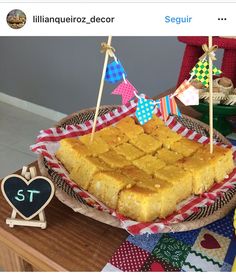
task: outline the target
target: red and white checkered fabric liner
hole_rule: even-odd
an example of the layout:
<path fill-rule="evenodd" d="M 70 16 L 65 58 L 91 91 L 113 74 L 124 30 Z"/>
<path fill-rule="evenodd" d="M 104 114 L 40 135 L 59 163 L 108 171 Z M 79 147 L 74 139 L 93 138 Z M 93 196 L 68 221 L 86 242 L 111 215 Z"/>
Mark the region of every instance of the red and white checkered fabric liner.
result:
<path fill-rule="evenodd" d="M 132 234 L 157 233 L 165 232 L 165 229 L 172 224 L 179 223 L 183 221 L 193 213 L 197 212 L 199 208 L 213 203 L 218 196 L 222 196 L 224 192 L 231 188 L 235 188 L 233 184 L 236 184 L 236 167 L 234 170 L 229 176 L 229 177 L 219 184 L 215 184 L 208 192 L 200 196 L 193 196 L 184 201 L 179 204 L 175 213 L 164 219 L 159 219 L 154 222 L 144 223 L 134 221 L 125 217 L 113 210 L 108 208 L 87 192 L 70 180 L 68 173 L 55 156 L 55 153 L 59 146 L 59 141 L 64 138 L 73 137 L 78 137 L 92 132 L 93 121 L 89 120 L 82 124 L 74 125 L 68 125 L 65 129 L 61 128 L 51 128 L 40 131 L 35 144 L 30 147 L 32 151 L 38 154 L 42 154 L 50 167 L 66 181 L 75 192 L 78 195 L 84 199 L 88 205 L 102 211 L 107 212 L 119 219 L 122 227 Z M 108 113 L 98 118 L 97 123 L 97 130 L 116 123 L 124 117 L 134 115 L 137 104 L 137 100 L 133 100 L 128 103 L 111 112 Z M 174 117 L 171 116 L 167 119 L 166 124 L 169 128 L 187 138 L 202 143 L 209 143 L 209 139 L 185 127 L 177 121 Z M 236 159 L 236 147 L 232 147 L 234 150 L 234 159 Z M 157 112 L 157 116 L 161 117 L 160 112 Z"/>

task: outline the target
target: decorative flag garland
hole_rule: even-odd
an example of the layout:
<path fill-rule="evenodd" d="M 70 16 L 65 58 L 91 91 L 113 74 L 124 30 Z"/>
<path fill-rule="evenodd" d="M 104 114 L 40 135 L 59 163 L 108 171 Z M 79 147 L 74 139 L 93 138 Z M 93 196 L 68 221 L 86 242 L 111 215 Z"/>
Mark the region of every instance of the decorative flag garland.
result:
<path fill-rule="evenodd" d="M 109 36 L 107 43 L 102 43 L 102 47 L 101 52 L 105 52 L 105 56 L 104 63 L 98 96 L 93 126 L 90 141 L 93 141 L 99 109 L 103 91 L 104 81 L 112 84 L 118 82 L 123 78 L 124 82 L 115 89 L 111 94 L 117 94 L 122 96 L 122 103 L 128 101 L 135 96 L 139 99 L 136 115 L 141 124 L 143 124 L 153 117 L 152 116 L 157 104 L 160 111 L 165 121 L 170 114 L 181 115 L 174 98 L 174 95 L 186 105 L 198 104 L 199 100 L 198 92 L 191 86 L 190 81 L 195 78 L 202 83 L 205 87 L 209 87 L 210 101 L 209 113 L 210 119 L 210 152 L 213 153 L 213 108 L 212 97 L 213 89 L 212 76 L 222 74 L 221 70 L 212 65 L 212 61 L 216 60 L 214 51 L 218 48 L 212 45 L 212 36 L 208 36 L 208 46 L 206 43 L 202 46 L 204 53 L 199 59 L 198 63 L 193 68 L 191 72 L 191 76 L 188 81 L 185 80 L 175 92 L 169 96 L 164 97 L 157 101 L 152 100 L 147 102 L 145 98 L 143 99 L 137 95 L 137 91 L 131 83 L 125 79 L 127 75 L 123 67 L 120 62 L 116 57 L 114 53 L 115 49 L 111 45 L 112 36 Z M 113 57 L 114 59 L 113 63 L 108 64 L 109 57 Z M 208 61 L 205 60 L 208 56 Z"/>
<path fill-rule="evenodd" d="M 209 88 L 209 64 L 207 60 L 206 61 L 207 56 L 211 56 L 213 60 L 216 60 L 214 52 L 218 47 L 214 46 L 209 50 L 207 46 L 203 45 L 204 54 L 200 57 L 198 62 L 193 68 L 190 73 L 191 76 L 189 80 L 184 80 L 183 82 L 176 90 L 172 95 L 161 98 L 157 101 L 150 99 L 146 99 L 138 95 L 138 90 L 126 79 L 127 75 L 120 61 L 116 57 L 113 51 L 110 57 L 114 57 L 114 61 L 107 65 L 105 79 L 106 82 L 113 84 L 123 80 L 112 92 L 113 95 L 120 95 L 122 98 L 122 104 L 124 105 L 129 101 L 136 96 L 139 100 L 137 105 L 136 116 L 141 125 L 145 124 L 148 121 L 152 118 L 154 112 L 155 106 L 159 109 L 165 121 L 170 114 L 175 114 L 179 116 L 181 115 L 175 100 L 175 96 L 186 106 L 199 105 L 199 90 L 194 87 L 191 83 L 191 80 L 194 78 L 201 82 L 205 87 Z M 214 66 L 213 69 L 213 75 L 219 75 L 222 73 L 221 70 Z"/>
<path fill-rule="evenodd" d="M 166 120 L 170 114 L 175 114 L 180 115 L 180 112 L 174 99 L 173 99 L 168 96 L 161 99 L 157 101 L 150 99 L 143 98 L 138 95 L 138 90 L 126 79 L 127 75 L 120 61 L 116 57 L 113 52 L 111 57 L 114 57 L 114 61 L 107 65 L 106 70 L 105 81 L 113 84 L 123 80 L 112 92 L 111 94 L 116 95 L 120 95 L 122 98 L 122 104 L 124 105 L 129 101 L 136 96 L 139 100 L 137 105 L 136 116 L 141 125 L 142 125 L 149 121 L 153 116 L 154 110 L 157 106 L 163 116 L 164 120 Z"/>
<path fill-rule="evenodd" d="M 207 89 L 209 86 L 209 63 L 206 59 L 208 55 L 212 60 L 216 60 L 215 54 L 214 52 L 217 48 L 217 46 L 213 46 L 209 49 L 207 45 L 205 43 L 202 47 L 204 52 L 204 54 L 200 57 L 198 62 L 197 63 L 192 69 L 190 73 L 191 76 L 189 80 L 184 80 L 182 84 L 178 87 L 172 96 L 172 97 L 176 96 L 185 106 L 199 105 L 199 90 L 192 86 L 190 82 L 194 78 L 201 82 Z M 213 65 L 212 73 L 213 71 L 213 75 L 219 75 L 223 72 L 221 70 L 214 66 Z"/>

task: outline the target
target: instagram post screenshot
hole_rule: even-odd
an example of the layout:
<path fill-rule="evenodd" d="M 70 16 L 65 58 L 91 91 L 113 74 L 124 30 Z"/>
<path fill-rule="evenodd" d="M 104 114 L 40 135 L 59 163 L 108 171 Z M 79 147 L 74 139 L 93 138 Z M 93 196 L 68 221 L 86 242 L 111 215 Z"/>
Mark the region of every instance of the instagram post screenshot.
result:
<path fill-rule="evenodd" d="M 111 272 L 134 272 L 123 276 L 141 278 L 149 272 L 148 277 L 157 277 L 156 272 L 172 272 L 169 277 L 190 277 L 186 272 L 192 272 L 191 277 L 198 277 L 198 272 L 218 272 L 217 277 L 221 277 L 221 272 L 229 272 L 226 277 L 231 277 L 236 270 L 236 27 L 236 1 L 166 1 L 68 1 L 0 1 L 0 245 L 0 277 L 6 279 L 10 275 L 24 279 L 44 276 L 41 272 L 68 272 L 46 275 L 56 277 L 111 277 Z M 77 272 L 97 272 L 89 276 Z"/>

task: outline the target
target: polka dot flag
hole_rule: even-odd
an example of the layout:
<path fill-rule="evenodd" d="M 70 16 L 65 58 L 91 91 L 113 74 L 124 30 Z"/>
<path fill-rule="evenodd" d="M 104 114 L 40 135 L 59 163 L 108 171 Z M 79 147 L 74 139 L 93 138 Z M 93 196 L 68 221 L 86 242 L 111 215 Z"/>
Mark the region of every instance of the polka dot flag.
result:
<path fill-rule="evenodd" d="M 151 119 L 152 119 L 153 113 L 155 106 L 155 105 L 154 101 L 150 99 L 140 98 L 138 102 L 136 113 L 137 114 L 135 114 L 137 118 L 141 125 L 145 124 L 147 122 Z"/>
<path fill-rule="evenodd" d="M 134 93 L 135 91 L 136 93 L 138 92 L 136 88 L 126 79 L 126 80 L 119 84 L 118 87 L 113 90 L 112 94 L 119 95 L 123 96 L 122 97 L 122 104 L 126 104 L 127 102 L 135 96 Z"/>

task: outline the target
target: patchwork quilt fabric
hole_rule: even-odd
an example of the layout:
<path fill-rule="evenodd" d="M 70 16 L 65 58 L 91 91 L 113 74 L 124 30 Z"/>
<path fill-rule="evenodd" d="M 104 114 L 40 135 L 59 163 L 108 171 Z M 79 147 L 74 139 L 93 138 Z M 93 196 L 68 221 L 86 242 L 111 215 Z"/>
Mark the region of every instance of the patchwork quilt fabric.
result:
<path fill-rule="evenodd" d="M 206 226 L 192 231 L 172 233 L 139 235 L 135 236 L 130 235 L 117 250 L 103 269 L 103 271 L 123 271 L 127 272 L 158 271 L 163 271 L 204 272 L 231 271 L 232 266 L 236 255 L 236 237 L 234 233 L 233 222 L 233 211 L 224 218 Z"/>

